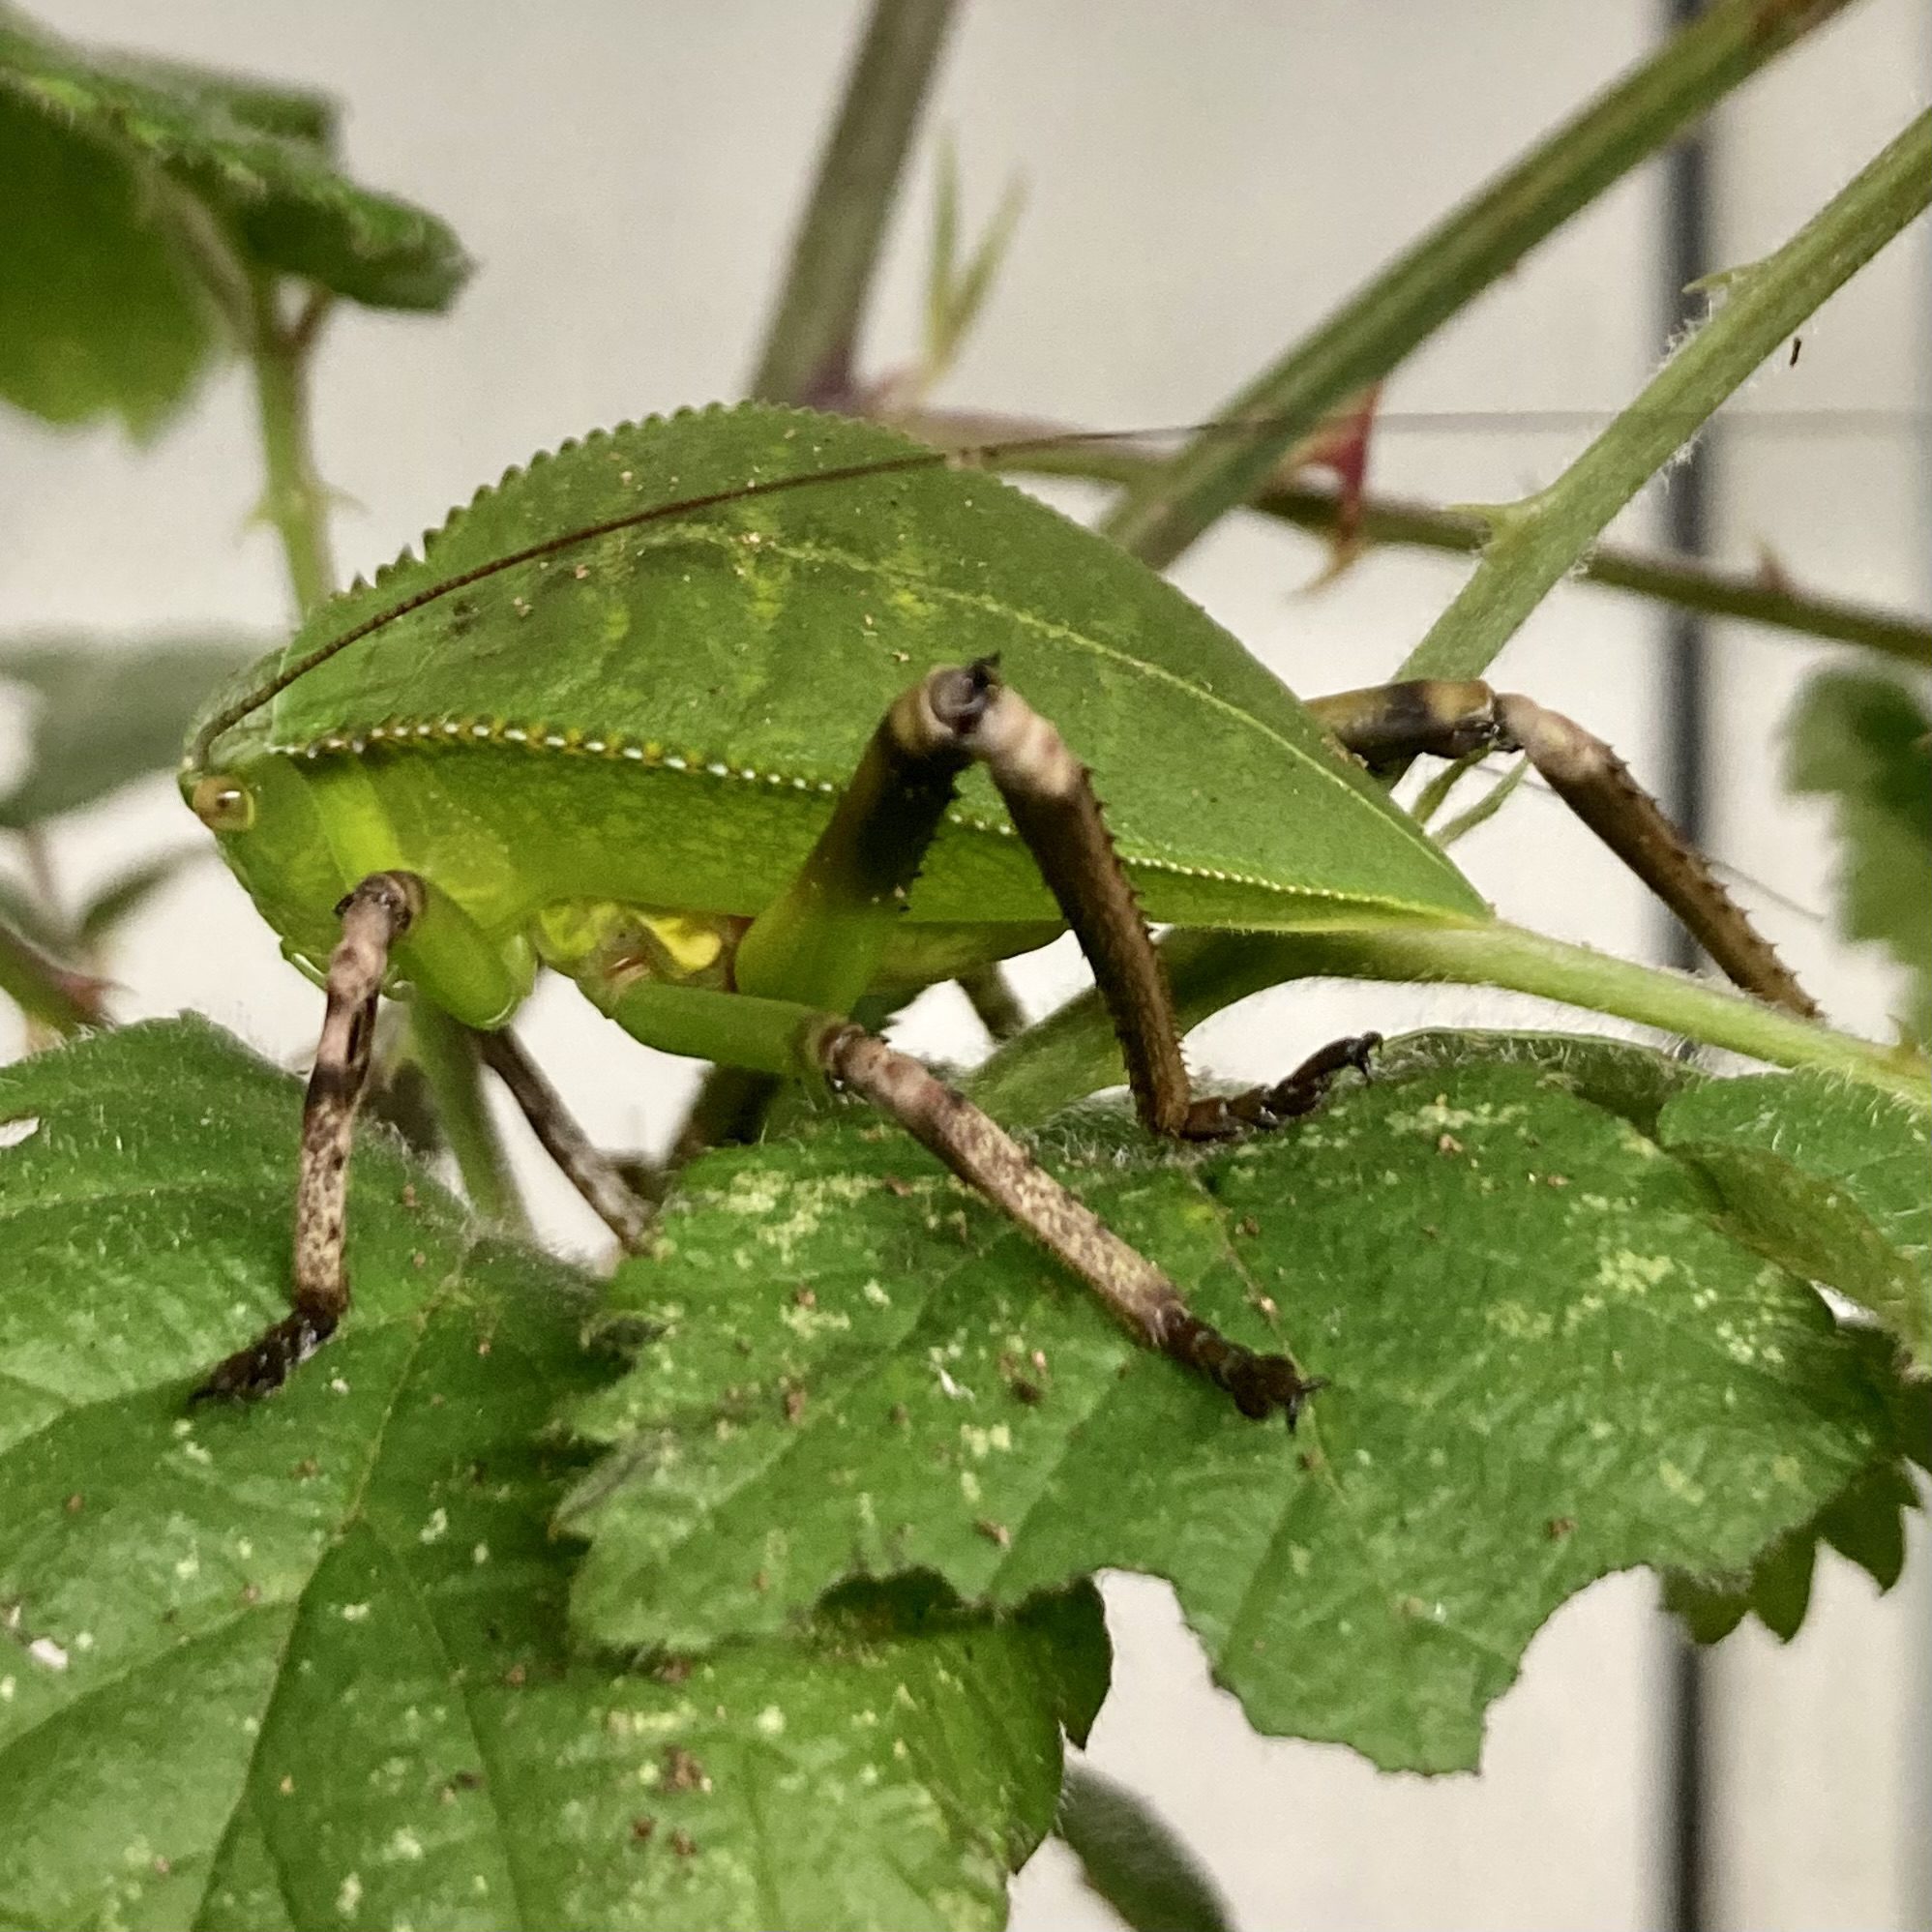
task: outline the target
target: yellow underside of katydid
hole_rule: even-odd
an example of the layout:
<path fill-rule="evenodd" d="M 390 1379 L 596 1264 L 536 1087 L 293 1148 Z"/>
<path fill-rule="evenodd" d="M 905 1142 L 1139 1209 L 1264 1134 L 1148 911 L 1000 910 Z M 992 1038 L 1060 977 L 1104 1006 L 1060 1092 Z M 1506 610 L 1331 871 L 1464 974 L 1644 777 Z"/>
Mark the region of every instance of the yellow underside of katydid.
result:
<path fill-rule="evenodd" d="M 1336 932 L 1483 922 L 1488 908 L 1442 854 L 1322 732 L 1292 694 L 1195 606 L 1108 543 L 987 476 L 936 468 L 749 496 L 577 540 L 572 533 L 670 501 L 906 453 L 894 434 L 796 412 L 748 407 L 678 417 L 597 436 L 509 477 L 379 579 L 323 606 L 279 659 L 281 675 L 389 608 L 400 612 L 270 694 L 278 661 L 258 666 L 210 710 L 256 689 L 267 700 L 218 733 L 199 732 L 182 783 L 290 955 L 314 966 L 333 943 L 335 902 L 368 872 L 403 868 L 428 880 L 436 903 L 399 952 L 398 972 L 470 1024 L 497 1025 L 526 990 L 538 958 L 577 974 L 609 967 L 612 932 L 635 927 L 629 969 L 698 988 L 727 983 L 729 945 L 797 873 L 890 699 L 933 667 L 988 657 L 1086 762 L 1147 918 L 1159 924 L 1239 931 Z M 907 990 L 1036 945 L 1060 929 L 1058 910 L 982 773 L 970 772 L 929 855 L 877 978 L 880 990 Z"/>

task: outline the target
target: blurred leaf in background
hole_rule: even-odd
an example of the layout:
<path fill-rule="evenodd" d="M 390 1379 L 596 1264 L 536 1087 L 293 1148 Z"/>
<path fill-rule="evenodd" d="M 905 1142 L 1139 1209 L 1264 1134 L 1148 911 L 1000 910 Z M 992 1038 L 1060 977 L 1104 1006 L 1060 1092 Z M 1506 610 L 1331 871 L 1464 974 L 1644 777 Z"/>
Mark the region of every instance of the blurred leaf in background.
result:
<path fill-rule="evenodd" d="M 264 648 L 260 639 L 238 633 L 210 631 L 111 641 L 71 635 L 32 637 L 0 643 L 0 680 L 27 687 L 38 698 L 28 728 L 28 760 L 10 790 L 0 793 L 0 828 L 17 830 L 83 807 L 147 772 L 174 768 L 186 731 L 199 702 L 216 683 Z"/>
<path fill-rule="evenodd" d="M 1791 724 L 1788 779 L 1793 789 L 1833 800 L 1840 845 L 1838 924 L 1845 936 L 1882 943 L 1911 975 L 1905 1022 L 1919 1041 L 1932 1041 L 1932 717 L 1921 696 L 1898 678 L 1834 669 L 1819 675 L 1805 689 Z"/>
<path fill-rule="evenodd" d="M 221 306 L 245 269 L 288 275 L 339 295 L 382 309 L 441 310 L 456 295 L 471 266 L 450 229 L 422 209 L 355 185 L 331 160 L 335 109 L 323 97 L 176 64 L 93 52 L 52 35 L 11 11 L 0 12 L 0 181 L 34 183 L 34 193 L 0 194 L 0 396 L 47 421 L 71 425 L 111 412 L 135 435 L 151 434 L 189 394 L 221 343 Z"/>

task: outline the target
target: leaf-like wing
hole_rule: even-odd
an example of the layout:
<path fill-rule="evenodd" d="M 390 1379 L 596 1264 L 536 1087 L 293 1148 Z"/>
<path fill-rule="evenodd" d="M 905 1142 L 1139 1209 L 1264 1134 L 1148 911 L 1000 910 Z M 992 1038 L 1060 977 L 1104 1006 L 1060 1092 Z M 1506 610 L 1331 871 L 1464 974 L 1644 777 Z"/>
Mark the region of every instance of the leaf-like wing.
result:
<path fill-rule="evenodd" d="M 811 845 L 889 702 L 932 666 L 989 657 L 1090 765 L 1121 854 L 1145 871 L 1141 893 L 1150 917 L 1249 925 L 1362 923 L 1380 915 L 1477 921 L 1488 909 L 1449 863 L 1263 665 L 1175 588 L 1098 536 L 996 478 L 951 469 L 898 433 L 820 414 L 747 403 L 601 431 L 507 475 L 384 572 L 312 611 L 283 661 L 315 664 L 213 748 L 227 769 L 253 749 L 380 748 L 390 810 L 404 823 L 448 813 L 490 824 L 512 780 L 520 814 L 596 823 L 600 841 L 657 848 L 686 906 L 752 912 L 782 887 Z M 1053 919 L 1056 911 L 983 771 L 971 771 L 910 903 L 914 920 Z"/>

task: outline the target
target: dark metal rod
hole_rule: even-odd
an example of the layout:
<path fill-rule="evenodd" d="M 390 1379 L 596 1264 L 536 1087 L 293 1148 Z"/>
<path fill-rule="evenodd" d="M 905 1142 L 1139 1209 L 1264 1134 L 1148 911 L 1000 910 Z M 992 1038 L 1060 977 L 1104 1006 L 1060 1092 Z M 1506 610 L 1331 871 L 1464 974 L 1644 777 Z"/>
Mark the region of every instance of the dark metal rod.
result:
<path fill-rule="evenodd" d="M 1711 1688 L 1706 1658 L 1694 1643 L 1673 1629 L 1666 1709 L 1664 1923 L 1674 1932 L 1709 1932 L 1713 1923 L 1712 1769 L 1709 1748 Z M 1706 623 L 1701 613 L 1679 609 L 1667 614 L 1659 694 L 1668 739 L 1662 804 L 1693 844 L 1703 847 L 1709 838 L 1708 728 L 1711 683 Z M 1699 130 L 1668 153 L 1660 253 L 1665 321 L 1673 338 L 1699 317 L 1705 303 L 1688 285 L 1713 269 L 1710 234 L 1710 158 L 1707 135 Z M 1679 554 L 1696 559 L 1707 551 L 1712 486 L 1711 437 L 1708 431 L 1667 480 L 1664 503 L 1667 542 Z M 1668 963 L 1686 969 L 1701 965 L 1701 950 L 1687 930 L 1673 917 L 1662 938 Z M 1665 0 L 1667 29 L 1679 28 L 1699 14 L 1703 0 Z"/>

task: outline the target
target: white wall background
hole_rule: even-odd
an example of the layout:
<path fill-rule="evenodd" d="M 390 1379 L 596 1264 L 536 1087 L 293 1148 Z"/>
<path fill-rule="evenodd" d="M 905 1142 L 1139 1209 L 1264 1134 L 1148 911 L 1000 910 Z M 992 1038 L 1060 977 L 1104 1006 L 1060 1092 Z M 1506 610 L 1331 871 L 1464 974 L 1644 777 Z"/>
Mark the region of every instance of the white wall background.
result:
<path fill-rule="evenodd" d="M 347 101 L 355 169 L 452 219 L 482 269 L 447 321 L 342 315 L 323 354 L 316 400 L 322 466 L 348 498 L 336 533 L 345 570 L 378 563 L 504 466 L 588 427 L 740 391 L 860 9 L 850 0 L 715 0 L 710 6 L 254 0 L 41 0 L 40 14 L 66 32 L 320 84 Z M 964 10 L 928 125 L 952 129 L 977 210 L 1022 169 L 1030 200 L 1006 274 L 946 400 L 1114 427 L 1184 421 L 1204 412 L 1431 219 L 1650 45 L 1655 0 L 1212 0 L 1190 10 L 1141 0 L 981 0 Z M 1385 1778 L 1339 1749 L 1258 1740 L 1205 1675 L 1162 1586 L 1124 1580 L 1111 1591 L 1117 1684 L 1093 1739 L 1096 1762 L 1154 1798 L 1221 1876 L 1244 1927 L 1636 1927 L 1658 1922 L 1663 1631 L 1644 1578 L 1603 1583 L 1554 1619 L 1494 1718 L 1480 1778 Z M 1807 1628 L 1790 1650 L 1746 1633 L 1719 1653 L 1718 1850 L 1725 1922 L 1755 1928 L 1927 1924 L 1926 1579 L 1881 1604 L 1861 1576 L 1827 1565 Z M 1802 363 L 1760 375 L 1721 445 L 1721 550 L 1741 562 L 1764 541 L 1801 580 L 1902 606 L 1926 603 L 1928 236 L 1923 223 L 1806 328 Z M 246 383 L 224 374 L 182 426 L 139 453 L 106 431 L 64 437 L 0 418 L 0 629 L 279 622 L 285 599 L 271 539 L 244 522 L 258 485 Z M 1659 356 L 1656 170 L 1627 181 L 1412 360 L 1386 393 L 1389 412 L 1614 408 Z M 1866 0 L 1722 111 L 1715 128 L 1720 251 L 1738 260 L 1772 247 L 1925 102 L 1932 51 L 1927 0 Z M 1290 532 L 1234 524 L 1184 561 L 1181 581 L 1304 691 L 1366 682 L 1393 667 L 1460 580 L 1453 561 L 1382 554 L 1310 599 L 1321 554 Z M 117 963 L 128 1015 L 194 1004 L 291 1062 L 312 1042 L 317 1003 L 219 869 L 204 867 L 141 920 Z M 1719 634 L 1716 850 L 1802 908 L 1827 903 L 1821 817 L 1781 799 L 1768 744 L 1814 652 L 1741 629 Z M 1566 586 L 1510 648 L 1506 680 L 1590 722 L 1655 779 L 1654 619 L 1641 606 Z M 1658 925 L 1639 891 L 1543 801 L 1528 798 L 1466 847 L 1476 880 L 1510 913 L 1609 948 L 1653 948 Z M 676 1119 L 689 1073 L 628 1043 L 553 987 L 526 1029 L 600 1139 L 656 1144 Z M 1520 1018 L 1522 1003 L 1350 988 L 1280 994 L 1196 1039 L 1199 1064 L 1280 1065 L 1349 1025 Z M 1376 454 L 1381 484 L 1450 500 L 1504 497 L 1548 479 L 1582 443 L 1578 431 L 1391 424 Z M 64 828 L 55 860 L 71 890 L 193 828 L 162 783 Z M 1841 1022 L 1880 1029 L 1893 983 L 1880 962 L 1846 956 L 1820 922 L 1765 900 L 1762 919 Z M 931 142 L 890 245 L 869 366 L 893 364 L 915 343 Z M 1014 1923 L 1032 1932 L 1110 1923 L 1052 1849 L 1020 1880 Z M 1917 409 L 1875 434 L 1750 428 L 1750 410 Z M 976 1039 L 954 996 L 930 996 L 904 1028 L 916 1046 L 965 1055 Z M 594 1231 L 556 1183 L 541 1181 L 549 1225 L 585 1246 Z M 1045 1004 L 1079 969 L 1052 954 L 1025 980 Z"/>

